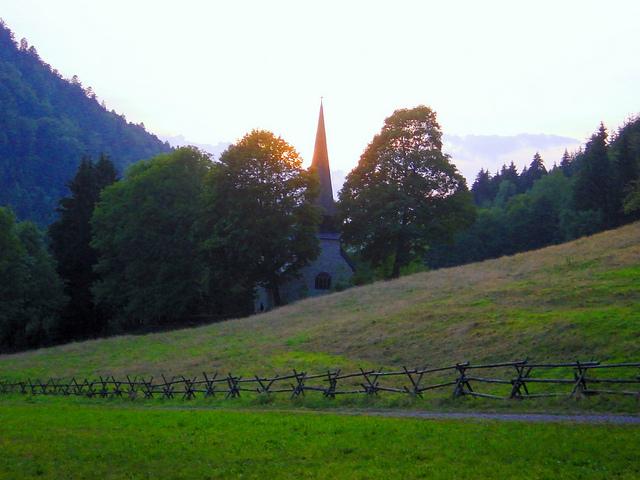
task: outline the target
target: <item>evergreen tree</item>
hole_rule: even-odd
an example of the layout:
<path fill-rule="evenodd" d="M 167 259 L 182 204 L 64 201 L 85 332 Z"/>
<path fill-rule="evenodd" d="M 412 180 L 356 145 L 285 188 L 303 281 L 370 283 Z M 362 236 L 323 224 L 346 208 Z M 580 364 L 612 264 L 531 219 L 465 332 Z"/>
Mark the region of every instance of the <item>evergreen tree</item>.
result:
<path fill-rule="evenodd" d="M 572 174 L 572 160 L 571 156 L 568 152 L 566 148 L 561 159 L 560 168 L 561 170 L 565 176 L 570 177 Z"/>
<path fill-rule="evenodd" d="M 541 178 L 548 173 L 547 172 L 541 156 L 537 151 L 533 158 L 529 168 L 530 175 L 532 175 L 535 181 Z"/>
<path fill-rule="evenodd" d="M 471 189 L 474 199 L 475 204 L 479 206 L 490 203 L 493 200 L 491 184 L 491 178 L 488 170 L 481 169 L 477 175 Z"/>
<path fill-rule="evenodd" d="M 525 165 L 522 170 L 519 176 L 517 184 L 519 194 L 520 193 L 524 193 L 530 188 L 529 181 L 528 169 L 526 165 Z"/>
<path fill-rule="evenodd" d="M 597 132 L 592 135 L 586 146 L 584 153 L 578 157 L 573 199 L 576 210 L 583 211 L 601 211 L 605 226 L 613 224 L 612 186 L 612 173 L 608 155 L 607 134 L 606 127 L 601 123 Z"/>
<path fill-rule="evenodd" d="M 497 195 L 499 190 L 500 184 L 502 181 L 502 177 L 501 172 L 499 169 L 490 179 L 490 196 L 492 203 L 495 199 L 496 195 Z"/>
<path fill-rule="evenodd" d="M 504 165 L 503 166 L 500 173 L 501 178 L 503 181 L 506 180 L 511 182 L 517 186 L 519 177 L 517 169 L 515 162 L 511 161 L 508 167 Z"/>
<path fill-rule="evenodd" d="M 621 129 L 612 143 L 609 151 L 611 163 L 615 171 L 612 182 L 613 184 L 612 194 L 613 210 L 616 217 L 616 223 L 635 220 L 639 217 L 630 211 L 628 206 L 626 210 L 624 206 L 627 202 L 627 198 L 634 190 L 634 186 L 640 177 L 640 118 L 628 123 Z"/>
<path fill-rule="evenodd" d="M 536 152 L 528 168 L 523 169 L 523 171 L 520 177 L 520 191 L 525 192 L 532 188 L 535 182 L 548 173 L 544 165 L 542 158 L 538 152 Z"/>
<path fill-rule="evenodd" d="M 96 311 L 90 286 L 98 279 L 93 269 L 97 261 L 97 253 L 91 246 L 91 227 L 90 223 L 94 208 L 98 201 L 101 190 L 116 181 L 115 165 L 103 154 L 95 166 L 89 157 L 83 158 L 74 178 L 69 184 L 70 196 L 59 200 L 59 219 L 50 226 L 49 231 L 52 251 L 57 261 L 59 273 L 65 283 L 65 292 L 70 299 L 64 313 L 64 322 L 60 334 L 66 339 L 82 336 L 98 335 L 103 332 L 106 325 L 103 312 Z"/>
<path fill-rule="evenodd" d="M 454 233 L 470 224 L 474 219 L 475 209 L 464 179 L 458 172 L 448 156 L 442 153 L 442 134 L 434 112 L 425 105 L 411 109 L 396 110 L 385 122 L 381 132 L 375 136 L 362 155 L 357 166 L 348 176 L 340 195 L 340 209 L 344 220 L 343 237 L 346 242 L 358 248 L 365 259 L 377 266 L 392 261 L 390 277 L 398 277 L 401 269 L 417 259 L 422 259 L 429 245 L 452 238 Z"/>
<path fill-rule="evenodd" d="M 114 164 L 107 155 L 101 154 L 98 160 L 95 164 L 95 181 L 98 192 L 102 191 L 105 187 L 114 183 L 117 179 L 117 172 Z"/>

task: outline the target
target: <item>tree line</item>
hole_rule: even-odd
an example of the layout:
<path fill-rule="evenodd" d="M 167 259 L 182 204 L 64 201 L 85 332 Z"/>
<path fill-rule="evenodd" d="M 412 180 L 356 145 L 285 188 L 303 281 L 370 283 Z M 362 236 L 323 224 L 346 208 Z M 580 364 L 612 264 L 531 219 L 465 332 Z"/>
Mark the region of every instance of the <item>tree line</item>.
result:
<path fill-rule="evenodd" d="M 217 162 L 196 148 L 181 148 L 132 165 L 121 180 L 107 155 L 94 161 L 84 157 L 68 187 L 70 194 L 59 201 L 57 220 L 49 226 L 46 238 L 29 222 L 17 223 L 7 208 L 2 210 L 17 253 L 10 257 L 0 252 L 1 265 L 14 266 L 0 269 L 2 284 L 15 285 L 12 267 L 34 263 L 25 259 L 29 251 L 23 231 L 38 232 L 38 251 L 51 276 L 47 315 L 31 326 L 15 313 L 22 304 L 14 302 L 18 297 L 36 299 L 40 283 L 26 292 L 6 292 L 0 299 L 0 308 L 6 301 L 16 305 L 0 322 L 0 344 L 5 350 L 162 326 L 176 326 L 201 319 L 209 320 L 251 314 L 256 285 L 269 289 L 279 304 L 279 289 L 319 255 L 318 230 L 324 215 L 316 201 L 319 188 L 316 173 L 302 168 L 302 159 L 292 146 L 270 132 L 256 129 L 228 148 Z M 344 236 L 361 260 L 376 267 L 391 262 L 390 276 L 398 276 L 403 268 L 425 253 L 429 240 L 448 237 L 473 219 L 473 204 L 464 179 L 441 149 L 441 132 L 434 112 L 426 106 L 395 111 L 363 154 L 358 167 L 347 178 L 340 205 Z M 46 276 L 32 275 L 40 281 Z"/>
<path fill-rule="evenodd" d="M 319 255 L 317 233 L 324 214 L 317 205 L 318 183 L 315 172 L 303 169 L 300 155 L 286 141 L 268 131 L 254 130 L 228 148 L 216 162 L 197 148 L 185 147 L 133 164 L 119 180 L 113 162 L 106 156 L 83 159 L 68 187 L 70 194 L 59 201 L 57 218 L 44 234 L 31 222 L 17 222 L 8 207 L 0 210 L 0 348 L 6 351 L 110 334 L 178 326 L 250 314 L 257 285 L 269 289 L 278 304 L 280 288 Z M 483 259 L 563 241 L 640 218 L 640 120 L 629 121 L 611 139 L 602 125 L 581 151 L 564 154 L 560 164 L 547 171 L 540 154 L 520 173 L 512 163 L 493 175 L 481 169 L 471 189 L 442 148 L 442 133 L 434 111 L 424 106 L 394 111 L 365 149 L 356 167 L 350 172 L 340 193 L 337 222 L 348 251 L 358 265 L 354 284 L 395 277 L 417 270 Z"/>
<path fill-rule="evenodd" d="M 584 148 L 572 153 L 565 151 L 559 162 L 547 170 L 540 155 L 536 153 L 529 166 L 519 172 L 514 164 L 505 165 L 493 175 L 482 168 L 478 174 L 471 189 L 477 210 L 476 220 L 471 227 L 457 234 L 453 242 L 443 242 L 433 246 L 426 256 L 426 264 L 433 268 L 462 264 L 529 250 L 567 241 L 640 219 L 640 117 L 629 120 L 611 136 L 602 123 L 590 138 Z"/>

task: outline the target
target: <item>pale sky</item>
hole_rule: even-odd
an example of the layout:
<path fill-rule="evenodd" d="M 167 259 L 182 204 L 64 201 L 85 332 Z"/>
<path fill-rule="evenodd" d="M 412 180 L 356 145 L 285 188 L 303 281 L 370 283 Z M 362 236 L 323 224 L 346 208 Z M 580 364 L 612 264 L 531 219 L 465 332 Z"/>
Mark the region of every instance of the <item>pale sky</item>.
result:
<path fill-rule="evenodd" d="M 75 74 L 113 109 L 158 135 L 182 135 L 197 143 L 233 142 L 254 127 L 272 130 L 296 147 L 308 163 L 311 159 L 320 96 L 324 96 L 330 159 L 334 169 L 348 171 L 357 163 L 360 154 L 394 109 L 425 104 L 434 108 L 446 135 L 542 133 L 573 137 L 583 142 L 603 120 L 611 129 L 621 125 L 628 116 L 640 112 L 640 45 L 639 34 L 640 1 L 384 1 L 160 1 L 0 0 L 0 15 L 19 38 L 26 37 L 44 59 L 68 78 Z"/>

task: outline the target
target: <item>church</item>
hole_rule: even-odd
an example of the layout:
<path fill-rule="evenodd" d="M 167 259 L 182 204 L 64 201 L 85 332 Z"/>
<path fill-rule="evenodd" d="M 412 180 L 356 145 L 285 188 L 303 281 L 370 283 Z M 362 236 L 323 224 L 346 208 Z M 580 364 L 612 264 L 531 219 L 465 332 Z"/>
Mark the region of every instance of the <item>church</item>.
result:
<path fill-rule="evenodd" d="M 286 304 L 307 297 L 326 294 L 349 285 L 355 268 L 342 247 L 341 240 L 335 221 L 336 207 L 333 194 L 322 101 L 321 103 L 311 169 L 315 169 L 319 178 L 320 189 L 317 204 L 322 209 L 323 219 L 318 234 L 320 253 L 314 261 L 300 271 L 298 277 L 280 286 L 281 303 Z M 256 293 L 256 297 L 254 307 L 256 312 L 266 311 L 274 307 L 273 299 L 269 291 L 262 287 L 258 287 Z"/>

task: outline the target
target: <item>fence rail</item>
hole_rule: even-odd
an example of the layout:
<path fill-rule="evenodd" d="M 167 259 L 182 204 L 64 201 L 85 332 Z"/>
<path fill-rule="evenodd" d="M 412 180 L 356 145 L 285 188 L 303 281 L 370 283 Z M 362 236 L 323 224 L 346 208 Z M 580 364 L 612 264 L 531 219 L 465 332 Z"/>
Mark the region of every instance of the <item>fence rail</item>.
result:
<path fill-rule="evenodd" d="M 312 392 L 332 399 L 339 395 L 359 395 L 376 396 L 383 392 L 421 397 L 428 391 L 447 390 L 455 397 L 469 396 L 496 399 L 525 399 L 547 397 L 568 397 L 598 395 L 628 395 L 640 398 L 640 386 L 633 390 L 633 385 L 640 385 L 640 362 L 605 364 L 596 361 L 553 363 L 537 363 L 524 360 L 487 364 L 458 363 L 442 367 L 389 370 L 360 368 L 358 372 L 342 373 L 340 369 L 312 374 L 294 369 L 291 373 L 269 377 L 255 375 L 251 376 L 208 374 L 204 372 L 199 376 L 146 377 L 136 376 L 117 379 L 113 376 L 101 376 L 96 379 L 64 379 L 55 378 L 20 381 L 0 380 L 0 394 L 17 393 L 33 395 L 85 396 L 91 398 L 124 397 L 149 399 L 159 397 L 168 399 L 179 398 L 190 401 L 199 395 L 206 398 L 221 395 L 227 398 L 238 398 L 245 392 L 260 395 L 289 394 L 292 399 Z M 606 378 L 608 372 L 627 374 L 624 378 Z"/>

